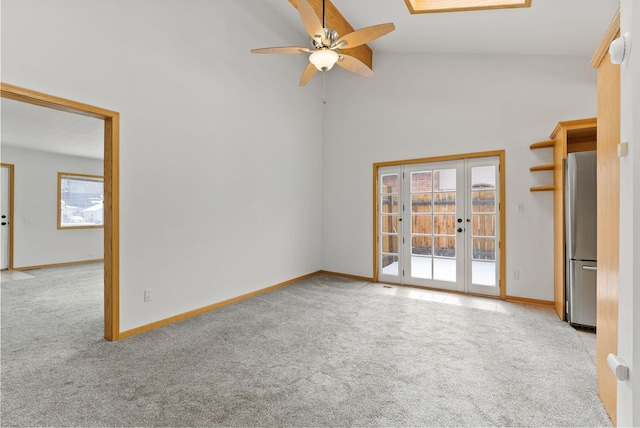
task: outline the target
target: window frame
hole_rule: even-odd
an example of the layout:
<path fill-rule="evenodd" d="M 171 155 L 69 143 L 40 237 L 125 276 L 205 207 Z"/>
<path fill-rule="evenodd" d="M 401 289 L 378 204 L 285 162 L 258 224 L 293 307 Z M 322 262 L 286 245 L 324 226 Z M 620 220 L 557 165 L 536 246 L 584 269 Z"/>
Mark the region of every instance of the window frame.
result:
<path fill-rule="evenodd" d="M 411 14 L 432 13 L 439 13 L 452 12 L 486 10 L 531 7 L 531 0 L 468 0 L 464 1 L 456 0 L 404 0 Z"/>
<path fill-rule="evenodd" d="M 85 174 L 76 173 L 58 172 L 57 189 L 57 229 L 60 230 L 93 229 L 104 228 L 104 213 L 103 215 L 102 224 L 96 225 L 82 225 L 84 224 L 76 225 L 62 224 L 62 182 L 63 178 L 69 178 L 88 179 L 85 181 L 101 181 L 103 188 L 102 194 L 103 198 L 102 200 L 104 204 L 104 176 Z M 104 212 L 104 206 L 103 207 L 103 214 Z"/>

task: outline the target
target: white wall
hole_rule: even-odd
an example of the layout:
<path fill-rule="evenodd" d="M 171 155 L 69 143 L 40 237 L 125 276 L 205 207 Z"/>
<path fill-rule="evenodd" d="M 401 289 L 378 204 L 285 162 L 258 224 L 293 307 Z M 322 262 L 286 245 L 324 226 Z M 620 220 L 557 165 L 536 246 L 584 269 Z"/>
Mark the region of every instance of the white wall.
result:
<path fill-rule="evenodd" d="M 379 162 L 506 149 L 506 204 L 502 205 L 507 211 L 507 295 L 553 301 L 553 204 L 551 192 L 530 193 L 529 187 L 553 183 L 551 172 L 530 173 L 530 166 L 552 162 L 551 150 L 529 151 L 529 144 L 548 138 L 558 121 L 595 117 L 597 92 L 596 71 L 589 67 L 590 58 L 573 57 L 475 56 L 376 53 L 374 68 L 376 75 L 369 81 L 353 75 L 333 73 L 328 80 L 328 103 L 325 110 L 325 140 L 323 154 L 323 269 L 372 277 L 372 164 Z M 520 280 L 511 280 L 512 270 L 520 270 Z M 525 214 L 515 213 L 519 202 L 525 205 Z"/>
<path fill-rule="evenodd" d="M 121 112 L 121 331 L 127 330 L 321 269 L 366 276 L 372 276 L 371 174 L 373 162 L 500 149 L 506 149 L 508 272 L 520 270 L 520 281 L 507 280 L 507 294 L 552 301 L 552 194 L 528 192 L 529 187 L 550 182 L 548 173 L 531 174 L 528 167 L 550 161 L 550 153 L 529 151 L 530 143 L 547 138 L 557 121 L 596 116 L 596 77 L 588 58 L 467 56 L 376 54 L 374 80 L 363 79 L 339 69 L 327 76 L 328 104 L 322 114 L 320 78 L 302 90 L 296 85 L 305 62 L 304 56 L 250 56 L 250 48 L 291 44 L 305 34 L 282 19 L 262 0 L 245 0 L 241 2 L 158 0 L 91 2 L 79 0 L 4 0 L 2 4 L 2 81 Z M 154 302 L 143 303 L 143 289 L 153 288 Z M 517 203 L 525 203 L 525 214 L 515 214 Z"/>
<path fill-rule="evenodd" d="M 57 219 L 58 172 L 64 172 L 94 175 L 103 175 L 103 164 L 101 160 L 55 154 L 46 152 L 20 149 L 12 147 L 2 146 L 0 157 L 2 162 L 14 165 L 14 241 L 13 255 L 15 268 L 98 259 L 103 258 L 103 229 L 57 230 Z"/>
<path fill-rule="evenodd" d="M 321 249 L 321 152 L 322 130 L 319 78 L 304 89 L 297 85 L 306 60 L 303 56 L 251 56 L 250 48 L 290 44 L 304 36 L 302 29 L 294 29 L 261 0 L 225 1 L 197 0 L 115 0 L 107 2 L 89 2 L 81 0 L 3 0 L 2 5 L 2 81 L 121 112 L 120 194 L 121 332 L 320 270 Z M 143 303 L 143 289 L 153 288 L 154 301 Z"/>
<path fill-rule="evenodd" d="M 631 372 L 631 380 L 626 382 L 618 382 L 617 422 L 619 426 L 640 426 L 640 378 L 634 368 L 640 367 L 640 293 L 633 291 L 637 287 L 640 276 L 640 174 L 638 167 L 640 163 L 640 151 L 635 146 L 640 140 L 640 85 L 637 80 L 640 75 L 640 9 L 637 3 L 631 0 L 620 0 L 621 34 L 629 32 L 632 38 L 632 52 L 627 63 L 620 65 L 621 79 L 621 140 L 629 143 L 629 155 L 620 159 L 620 265 L 618 289 L 619 297 L 619 319 L 618 354 L 629 365 Z"/>

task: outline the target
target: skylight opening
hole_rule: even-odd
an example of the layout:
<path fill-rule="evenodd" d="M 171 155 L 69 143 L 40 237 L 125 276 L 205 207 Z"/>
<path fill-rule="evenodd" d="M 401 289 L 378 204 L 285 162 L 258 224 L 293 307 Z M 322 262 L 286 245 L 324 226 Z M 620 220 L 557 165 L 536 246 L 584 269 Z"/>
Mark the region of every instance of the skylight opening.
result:
<path fill-rule="evenodd" d="M 477 10 L 510 8 L 525 7 L 530 7 L 532 0 L 404 0 L 412 14 L 423 13 L 432 13 Z"/>

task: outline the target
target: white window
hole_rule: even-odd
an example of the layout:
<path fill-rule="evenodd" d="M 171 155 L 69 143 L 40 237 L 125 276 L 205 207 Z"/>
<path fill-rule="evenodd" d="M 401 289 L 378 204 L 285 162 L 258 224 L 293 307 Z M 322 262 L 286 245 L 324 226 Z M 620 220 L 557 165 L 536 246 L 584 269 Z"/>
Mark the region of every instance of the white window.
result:
<path fill-rule="evenodd" d="M 101 176 L 67 173 L 60 172 L 58 175 L 58 191 L 59 195 L 58 220 L 58 229 L 73 228 L 88 228 L 103 227 L 104 223 L 104 178 Z"/>

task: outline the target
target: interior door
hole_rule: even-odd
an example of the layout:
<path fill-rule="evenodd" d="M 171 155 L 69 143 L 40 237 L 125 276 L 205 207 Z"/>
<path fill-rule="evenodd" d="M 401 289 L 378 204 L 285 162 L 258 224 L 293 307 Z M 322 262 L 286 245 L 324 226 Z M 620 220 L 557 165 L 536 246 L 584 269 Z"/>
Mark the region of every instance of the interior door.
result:
<path fill-rule="evenodd" d="M 11 221 L 10 216 L 10 168 L 6 166 L 1 166 L 0 185 L 0 232 L 1 236 L 0 259 L 0 270 L 5 270 L 9 268 L 10 250 L 10 229 L 9 222 Z"/>
<path fill-rule="evenodd" d="M 462 159 L 443 162 L 432 162 L 382 167 L 378 169 L 378 281 L 496 296 L 500 294 L 499 279 L 499 179 L 499 156 L 482 158 Z"/>

